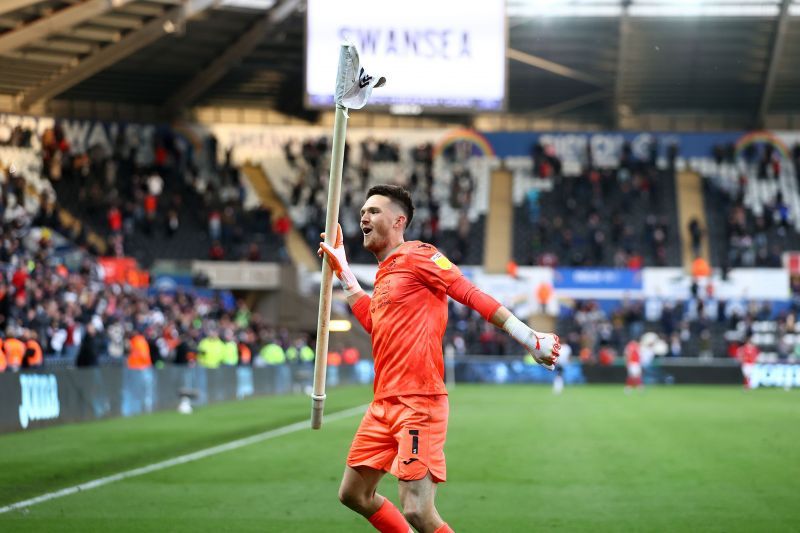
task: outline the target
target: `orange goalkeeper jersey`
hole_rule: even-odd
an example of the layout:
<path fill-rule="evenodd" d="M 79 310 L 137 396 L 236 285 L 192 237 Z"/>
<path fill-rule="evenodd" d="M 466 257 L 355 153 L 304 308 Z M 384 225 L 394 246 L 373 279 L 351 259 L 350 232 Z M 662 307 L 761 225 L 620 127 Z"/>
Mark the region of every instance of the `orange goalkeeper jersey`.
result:
<path fill-rule="evenodd" d="M 402 244 L 378 266 L 372 299 L 364 298 L 355 305 L 369 303 L 369 310 L 375 371 L 374 391 L 375 399 L 405 395 L 430 395 L 445 394 L 442 342 L 448 317 L 447 288 L 462 276 L 461 271 L 433 246 L 419 241 L 409 241 Z"/>

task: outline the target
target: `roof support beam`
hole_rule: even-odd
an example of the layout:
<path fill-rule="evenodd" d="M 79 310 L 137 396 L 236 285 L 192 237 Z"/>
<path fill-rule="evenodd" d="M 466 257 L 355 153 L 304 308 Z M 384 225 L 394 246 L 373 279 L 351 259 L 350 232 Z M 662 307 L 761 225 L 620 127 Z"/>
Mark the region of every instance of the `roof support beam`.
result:
<path fill-rule="evenodd" d="M 542 108 L 526 113 L 525 116 L 532 118 L 543 118 L 562 114 L 568 111 L 579 108 L 591 103 L 608 98 L 612 93 L 606 90 L 602 90 L 583 95 Z"/>
<path fill-rule="evenodd" d="M 109 30 L 104 28 L 90 27 L 83 26 L 85 27 L 74 28 L 58 34 L 69 37 L 73 37 L 84 40 L 103 42 L 115 42 L 121 40 L 121 32 L 114 30 Z"/>
<path fill-rule="evenodd" d="M 0 15 L 11 12 L 34 5 L 44 0 L 4 0 L 0 5 Z"/>
<path fill-rule="evenodd" d="M 603 88 L 607 87 L 608 83 L 604 80 L 598 77 L 545 59 L 534 55 L 511 48 L 506 48 L 506 55 L 507 58 L 565 77 Z"/>
<path fill-rule="evenodd" d="M 41 18 L 16 30 L 11 31 L 0 36 L 0 54 L 22 47 L 36 40 L 41 39 L 49 35 L 80 24 L 89 19 L 115 8 L 120 7 L 134 0 L 87 0 L 82 3 L 67 7 L 52 14 Z"/>
<path fill-rule="evenodd" d="M 74 40 L 69 40 L 61 38 L 53 38 L 36 44 L 36 48 L 54 51 L 63 53 L 86 54 L 92 53 L 96 49 L 96 45 Z"/>
<path fill-rule="evenodd" d="M 613 121 L 613 127 L 620 129 L 622 116 L 624 112 L 622 101 L 622 92 L 624 89 L 624 77 L 625 71 L 628 61 L 628 52 L 629 48 L 628 44 L 630 32 L 630 24 L 629 9 L 631 0 L 624 0 L 622 4 L 622 12 L 619 19 L 618 36 L 617 63 L 615 73 L 615 80 L 611 113 Z"/>
<path fill-rule="evenodd" d="M 242 58 L 254 50 L 267 34 L 288 17 L 300 6 L 302 0 L 284 0 L 272 8 L 263 16 L 253 23 L 249 29 L 204 69 L 173 93 L 163 105 L 162 110 L 168 114 L 174 114 L 181 108 L 188 105 L 194 101 L 216 83 L 234 66 L 240 62 Z"/>
<path fill-rule="evenodd" d="M 75 56 L 70 54 L 59 53 L 58 51 L 36 50 L 30 51 L 17 51 L 9 52 L 6 57 L 25 60 L 32 63 L 48 63 L 62 66 L 78 59 Z"/>
<path fill-rule="evenodd" d="M 789 22 L 789 6 L 792 0 L 783 0 L 781 6 L 771 47 L 768 66 L 764 81 L 760 103 L 756 120 L 756 127 L 763 127 L 774 89 L 778 66 L 782 56 L 785 39 Z"/>
<path fill-rule="evenodd" d="M 219 0 L 188 0 L 182 6 L 171 9 L 163 15 L 147 23 L 140 29 L 129 33 L 116 42 L 105 47 L 93 54 L 63 70 L 41 85 L 26 91 L 18 95 L 19 106 L 24 110 L 28 108 L 39 100 L 51 98 L 65 91 L 106 68 L 154 42 L 166 34 L 169 28 L 175 28 L 194 15 L 217 4 Z"/>

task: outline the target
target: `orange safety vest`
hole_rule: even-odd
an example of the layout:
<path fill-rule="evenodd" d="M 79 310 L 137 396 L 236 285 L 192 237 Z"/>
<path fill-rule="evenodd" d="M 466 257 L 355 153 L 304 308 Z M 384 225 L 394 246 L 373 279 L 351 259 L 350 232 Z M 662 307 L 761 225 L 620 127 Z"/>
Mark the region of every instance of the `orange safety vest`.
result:
<path fill-rule="evenodd" d="M 1 348 L 0 349 L 0 372 L 4 372 L 5 371 L 7 367 L 7 363 L 5 354 Z"/>
<path fill-rule="evenodd" d="M 507 262 L 506 268 L 507 274 L 515 278 L 518 276 L 518 266 L 516 262 L 512 260 Z"/>
<path fill-rule="evenodd" d="M 544 282 L 540 283 L 537 289 L 537 298 L 539 303 L 543 306 L 547 304 L 551 297 L 553 293 L 553 289 L 550 284 Z"/>
<path fill-rule="evenodd" d="M 327 360 L 328 365 L 336 367 L 340 366 L 342 363 L 342 355 L 337 352 L 329 352 Z"/>
<path fill-rule="evenodd" d="M 692 262 L 691 267 L 691 272 L 693 277 L 707 277 L 711 275 L 711 268 L 709 264 L 706 260 L 701 257 L 698 257 Z"/>
<path fill-rule="evenodd" d="M 240 343 L 238 347 L 240 356 L 240 363 L 244 365 L 248 365 L 251 363 L 252 353 L 249 347 L 244 343 Z"/>
<path fill-rule="evenodd" d="M 28 363 L 31 367 L 35 367 L 42 366 L 43 362 L 43 354 L 42 349 L 40 345 L 37 341 L 33 339 L 29 339 L 26 343 L 27 350 L 33 350 L 33 353 L 29 359 Z"/>
<path fill-rule="evenodd" d="M 15 368 L 21 367 L 26 348 L 24 343 L 20 340 L 15 338 L 9 338 L 5 340 L 4 347 L 8 365 Z"/>
<path fill-rule="evenodd" d="M 143 335 L 139 334 L 134 336 L 130 340 L 130 351 L 127 362 L 130 369 L 145 369 L 152 366 L 149 344 Z"/>

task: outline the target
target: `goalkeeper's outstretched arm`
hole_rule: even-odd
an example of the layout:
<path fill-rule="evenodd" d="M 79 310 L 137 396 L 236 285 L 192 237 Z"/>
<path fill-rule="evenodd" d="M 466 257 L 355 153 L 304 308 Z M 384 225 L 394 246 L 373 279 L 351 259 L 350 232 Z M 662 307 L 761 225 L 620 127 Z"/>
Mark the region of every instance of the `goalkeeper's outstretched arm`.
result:
<path fill-rule="evenodd" d="M 462 275 L 448 287 L 447 293 L 450 297 L 474 310 L 495 326 L 505 331 L 528 351 L 538 363 L 551 370 L 553 370 L 559 355 L 560 345 L 558 336 L 552 333 L 541 333 L 534 330 L 518 319 L 513 313 L 490 296 L 483 292 Z"/>

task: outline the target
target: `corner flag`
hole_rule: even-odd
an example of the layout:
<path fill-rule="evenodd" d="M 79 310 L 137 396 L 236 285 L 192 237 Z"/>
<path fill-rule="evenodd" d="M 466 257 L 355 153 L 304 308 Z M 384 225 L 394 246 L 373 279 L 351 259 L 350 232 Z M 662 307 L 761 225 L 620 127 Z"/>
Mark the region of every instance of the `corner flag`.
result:
<path fill-rule="evenodd" d="M 342 45 L 339 62 L 335 98 L 337 104 L 350 109 L 361 109 L 366 105 L 373 88 L 380 87 L 386 83 L 386 78 L 382 76 L 373 76 L 368 74 L 360 64 L 359 56 L 355 45 L 347 43 Z"/>

